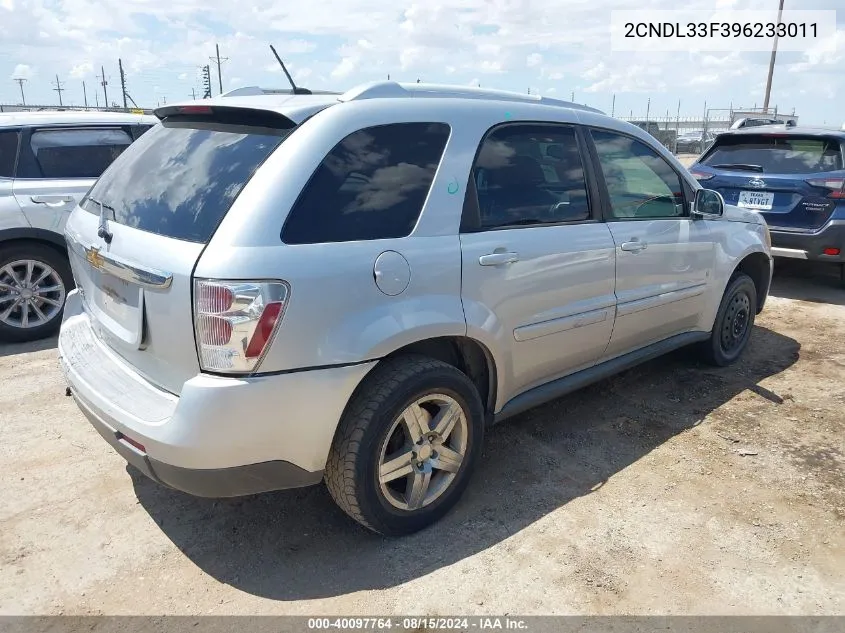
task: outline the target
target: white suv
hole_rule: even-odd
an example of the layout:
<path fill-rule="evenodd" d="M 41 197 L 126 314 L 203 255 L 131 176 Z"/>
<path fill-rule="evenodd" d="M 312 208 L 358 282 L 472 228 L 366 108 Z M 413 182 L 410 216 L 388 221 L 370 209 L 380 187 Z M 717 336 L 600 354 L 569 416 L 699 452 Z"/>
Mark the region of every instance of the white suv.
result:
<path fill-rule="evenodd" d="M 768 293 L 772 267 L 767 227 L 757 214 L 725 206 L 719 194 L 703 189 L 668 152 L 643 131 L 588 108 L 533 96 L 468 89 L 385 82 L 363 86 L 341 95 L 237 96 L 160 108 L 159 123 L 113 163 L 68 220 L 66 233 L 77 290 L 70 293 L 59 342 L 61 364 L 78 405 L 105 439 L 130 463 L 160 483 L 200 496 L 233 496 L 326 482 L 336 502 L 359 523 L 384 534 L 405 534 L 434 522 L 453 506 L 469 482 L 488 425 L 678 347 L 696 343 L 711 362 L 728 365 L 740 356 Z"/>
<path fill-rule="evenodd" d="M 106 167 L 129 145 L 157 122 L 156 117 L 127 113 L 72 111 L 9 112 L 0 114 L 0 342 L 30 341 L 52 335 L 59 329 L 64 300 L 73 283 L 62 232 L 67 218 Z"/>

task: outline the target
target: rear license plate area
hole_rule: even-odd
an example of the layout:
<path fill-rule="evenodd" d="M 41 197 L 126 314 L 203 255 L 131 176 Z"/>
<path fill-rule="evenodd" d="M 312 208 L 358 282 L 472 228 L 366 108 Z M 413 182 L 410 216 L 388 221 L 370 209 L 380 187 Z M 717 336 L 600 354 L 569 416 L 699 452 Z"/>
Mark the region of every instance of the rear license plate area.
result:
<path fill-rule="evenodd" d="M 144 304 L 143 289 L 136 285 L 103 272 L 93 272 L 92 277 L 93 284 L 91 302 L 94 314 L 102 329 L 106 330 L 109 335 L 135 347 L 140 346 L 142 337 L 143 316 Z"/>
<path fill-rule="evenodd" d="M 764 211 L 773 209 L 774 193 L 759 191 L 740 191 L 738 201 L 737 207 L 753 210 L 760 210 Z"/>

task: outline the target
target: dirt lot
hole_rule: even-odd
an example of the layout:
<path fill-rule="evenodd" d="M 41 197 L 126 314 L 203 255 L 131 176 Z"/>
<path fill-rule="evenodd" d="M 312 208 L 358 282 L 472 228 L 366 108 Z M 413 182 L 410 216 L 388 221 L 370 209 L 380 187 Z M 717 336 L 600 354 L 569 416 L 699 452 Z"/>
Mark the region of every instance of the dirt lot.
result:
<path fill-rule="evenodd" d="M 386 541 L 359 528 L 334 507 L 324 487 L 227 501 L 198 500 L 157 486 L 125 466 L 65 396 L 52 340 L 35 345 L 0 347 L 0 474 L 0 613 L 83 614 L 243 614 L 359 614 L 707 613 L 801 614 L 845 614 L 845 290 L 796 268 L 777 275 L 773 293 L 742 363 L 727 369 L 706 368 L 681 351 L 528 413 L 489 432 L 484 459 L 462 504 L 440 524 L 408 539 Z"/>

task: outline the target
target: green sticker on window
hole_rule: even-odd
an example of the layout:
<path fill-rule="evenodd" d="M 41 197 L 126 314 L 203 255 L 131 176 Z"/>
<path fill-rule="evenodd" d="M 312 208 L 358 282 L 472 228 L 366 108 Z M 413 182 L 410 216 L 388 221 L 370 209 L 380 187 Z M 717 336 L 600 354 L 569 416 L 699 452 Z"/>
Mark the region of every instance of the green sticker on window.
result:
<path fill-rule="evenodd" d="M 448 184 L 447 189 L 448 193 L 451 194 L 456 194 L 459 190 L 459 184 L 456 178 L 453 181 Z"/>

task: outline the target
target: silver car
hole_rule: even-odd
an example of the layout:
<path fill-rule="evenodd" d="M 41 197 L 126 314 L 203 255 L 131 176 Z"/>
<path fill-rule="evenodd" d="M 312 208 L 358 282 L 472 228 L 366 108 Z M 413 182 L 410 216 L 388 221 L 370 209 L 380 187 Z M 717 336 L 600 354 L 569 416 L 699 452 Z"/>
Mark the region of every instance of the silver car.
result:
<path fill-rule="evenodd" d="M 63 233 L 67 218 L 103 170 L 127 147 L 157 121 L 156 117 L 119 113 L 47 111 L 0 114 L 0 341 L 28 341 L 49 336 L 58 330 L 66 294 L 73 286 Z"/>
<path fill-rule="evenodd" d="M 384 82 L 366 85 L 341 95 L 252 95 L 161 107 L 160 122 L 119 157 L 72 214 L 65 230 L 77 289 L 70 293 L 59 340 L 60 362 L 77 404 L 101 435 L 131 464 L 159 483 L 199 496 L 234 496 L 326 482 L 334 499 L 353 519 L 380 533 L 399 536 L 423 528 L 443 516 L 467 488 L 487 426 L 671 350 L 696 343 L 707 360 L 721 366 L 738 360 L 767 297 L 772 271 L 768 229 L 758 214 L 725 205 L 718 193 L 704 190 L 664 147 L 642 130 L 588 108 L 538 97 L 473 89 Z"/>

